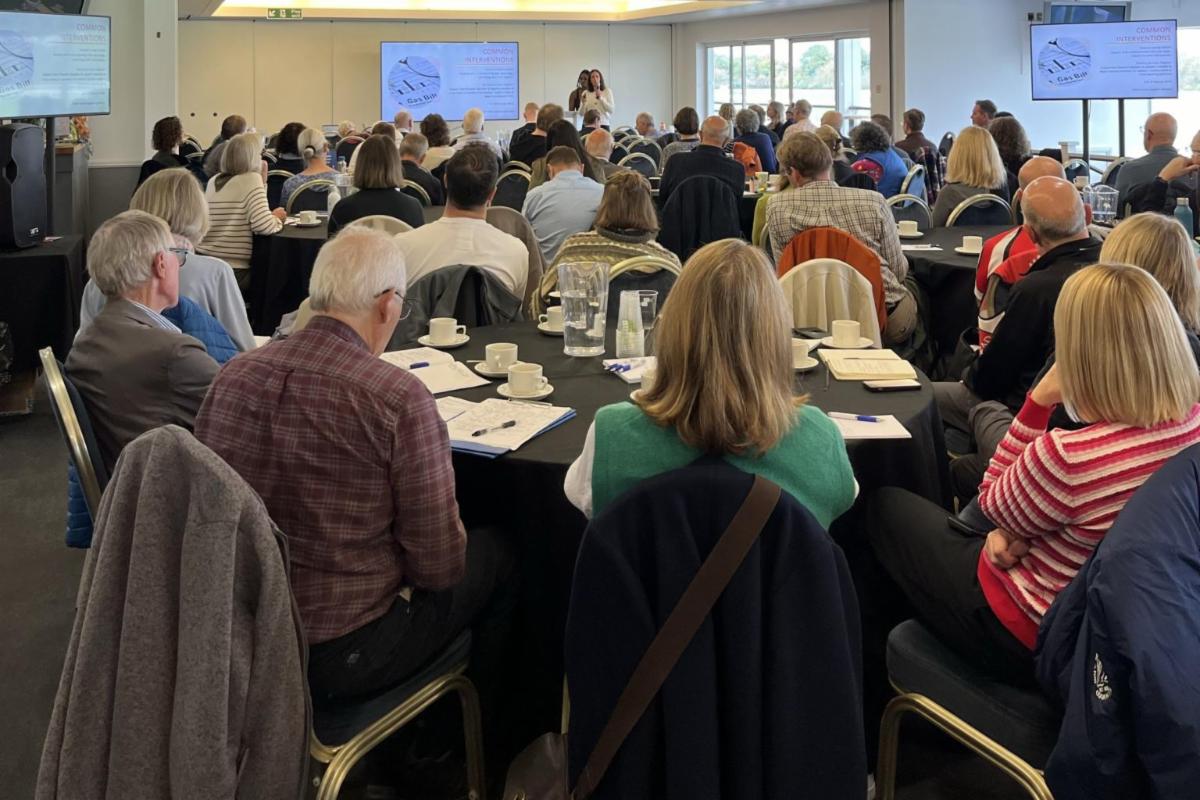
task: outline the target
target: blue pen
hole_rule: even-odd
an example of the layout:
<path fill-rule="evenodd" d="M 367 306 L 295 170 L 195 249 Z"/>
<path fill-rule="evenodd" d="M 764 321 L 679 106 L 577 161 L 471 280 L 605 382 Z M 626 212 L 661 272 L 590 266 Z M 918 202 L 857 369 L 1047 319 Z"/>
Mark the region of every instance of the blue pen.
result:
<path fill-rule="evenodd" d="M 424 367 L 428 367 L 430 364 L 426 360 L 421 362 L 416 362 L 410 365 L 409 369 L 414 369 Z"/>
<path fill-rule="evenodd" d="M 868 415 L 861 415 L 838 412 L 829 412 L 828 416 L 833 419 L 840 419 L 850 421 L 855 421 L 877 423 L 882 421 L 879 417 Z"/>

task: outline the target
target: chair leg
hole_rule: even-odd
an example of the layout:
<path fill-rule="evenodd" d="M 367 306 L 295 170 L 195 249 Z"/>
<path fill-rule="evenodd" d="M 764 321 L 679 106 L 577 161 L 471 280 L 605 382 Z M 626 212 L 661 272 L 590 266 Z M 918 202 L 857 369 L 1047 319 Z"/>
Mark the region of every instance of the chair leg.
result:
<path fill-rule="evenodd" d="M 487 791 L 481 713 L 477 691 L 471 681 L 460 674 L 447 688 L 457 692 L 461 702 L 463 721 L 469 800 L 486 800 Z"/>
<path fill-rule="evenodd" d="M 876 784 L 879 800 L 894 800 L 900 721 L 905 713 L 914 712 L 1006 774 L 1033 800 L 1054 800 L 1041 772 L 1019 757 L 924 695 L 909 693 L 900 695 L 889 702 L 881 720 L 879 754 L 876 771 Z"/>

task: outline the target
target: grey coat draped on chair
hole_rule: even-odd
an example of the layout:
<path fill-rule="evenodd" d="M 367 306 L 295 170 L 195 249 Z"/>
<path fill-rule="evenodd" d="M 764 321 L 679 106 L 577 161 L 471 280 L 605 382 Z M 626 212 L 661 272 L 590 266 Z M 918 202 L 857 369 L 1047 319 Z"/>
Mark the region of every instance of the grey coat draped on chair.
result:
<path fill-rule="evenodd" d="M 453 317 L 468 328 L 522 319 L 522 298 L 514 296 L 494 275 L 479 267 L 463 265 L 451 265 L 427 274 L 408 287 L 406 298 L 412 308 L 409 316 L 398 324 L 386 349 L 390 351 L 400 349 L 428 332 L 429 319 L 440 317 Z"/>
<path fill-rule="evenodd" d="M 129 798 L 288 800 L 301 797 L 305 787 L 309 719 L 304 640 L 288 581 L 285 543 L 258 496 L 232 469 L 184 429 L 171 425 L 147 432 L 125 447 L 102 501 L 77 600 L 77 614 L 43 751 L 36 800 L 115 800 Z"/>

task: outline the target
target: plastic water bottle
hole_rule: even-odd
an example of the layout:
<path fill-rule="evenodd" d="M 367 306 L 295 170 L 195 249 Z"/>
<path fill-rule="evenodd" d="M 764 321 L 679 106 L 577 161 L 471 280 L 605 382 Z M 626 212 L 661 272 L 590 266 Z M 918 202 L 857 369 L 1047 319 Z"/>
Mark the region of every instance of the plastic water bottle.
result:
<path fill-rule="evenodd" d="M 1190 236 L 1195 233 L 1193 213 L 1189 203 L 1189 198 L 1185 197 L 1179 197 L 1173 213 L 1175 217 L 1183 225 Z"/>

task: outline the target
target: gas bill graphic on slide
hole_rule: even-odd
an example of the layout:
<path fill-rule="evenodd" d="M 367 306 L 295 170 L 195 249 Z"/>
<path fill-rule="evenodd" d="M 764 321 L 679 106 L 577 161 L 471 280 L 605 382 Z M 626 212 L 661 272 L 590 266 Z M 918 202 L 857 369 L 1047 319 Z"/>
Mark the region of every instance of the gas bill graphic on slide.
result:
<path fill-rule="evenodd" d="M 13 30 L 0 30 L 0 98 L 20 93 L 31 85 L 34 72 L 34 57 L 32 48 L 26 39 Z"/>
<path fill-rule="evenodd" d="M 1038 68 L 1041 78 L 1053 87 L 1060 87 L 1086 80 L 1089 75 L 1092 63 L 1092 58 L 1088 42 L 1081 39 L 1061 36 L 1047 42 L 1038 54 Z"/>
<path fill-rule="evenodd" d="M 439 65 L 436 61 L 415 55 L 398 58 L 388 74 L 388 91 L 395 102 L 419 115 L 424 111 L 424 107 L 438 100 L 441 83 Z"/>

